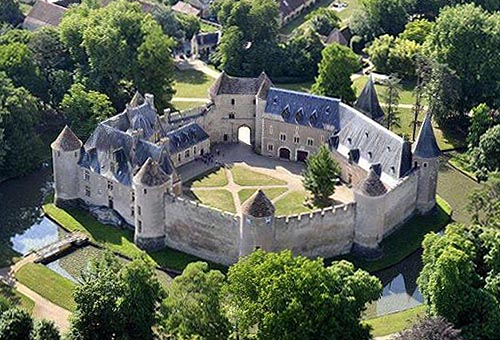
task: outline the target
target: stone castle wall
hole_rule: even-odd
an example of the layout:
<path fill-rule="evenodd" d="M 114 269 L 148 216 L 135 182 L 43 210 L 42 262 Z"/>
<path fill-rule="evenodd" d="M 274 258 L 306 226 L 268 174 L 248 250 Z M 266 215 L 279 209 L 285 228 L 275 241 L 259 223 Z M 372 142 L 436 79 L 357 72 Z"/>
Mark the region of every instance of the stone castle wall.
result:
<path fill-rule="evenodd" d="M 166 245 L 170 247 L 211 261 L 228 265 L 237 262 L 239 251 L 240 221 L 240 217 L 232 214 L 208 207 L 193 201 L 177 197 L 166 195 L 165 200 L 166 232 Z"/>
<path fill-rule="evenodd" d="M 333 207 L 311 213 L 275 218 L 275 228 L 276 250 L 290 249 L 295 254 L 301 254 L 310 257 L 315 257 L 319 256 L 327 258 L 347 253 L 350 251 L 353 243 L 356 212 L 356 203 L 349 203 L 349 204 Z"/>

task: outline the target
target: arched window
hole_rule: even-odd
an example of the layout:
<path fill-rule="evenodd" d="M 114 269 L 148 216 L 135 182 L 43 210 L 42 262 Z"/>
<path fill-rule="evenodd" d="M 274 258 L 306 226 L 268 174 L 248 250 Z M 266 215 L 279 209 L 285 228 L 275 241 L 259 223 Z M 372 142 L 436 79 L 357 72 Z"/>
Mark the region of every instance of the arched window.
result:
<path fill-rule="evenodd" d="M 231 99 L 231 105 L 235 105 L 235 99 L 233 99 L 235 98 Z"/>

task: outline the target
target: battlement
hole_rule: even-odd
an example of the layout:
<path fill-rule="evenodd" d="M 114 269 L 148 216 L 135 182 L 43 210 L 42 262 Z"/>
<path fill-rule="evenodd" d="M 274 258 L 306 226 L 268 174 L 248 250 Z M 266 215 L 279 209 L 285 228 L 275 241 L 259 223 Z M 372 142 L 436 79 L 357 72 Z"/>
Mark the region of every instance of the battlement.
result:
<path fill-rule="evenodd" d="M 339 214 L 347 212 L 352 209 L 355 209 L 356 203 L 352 202 L 350 203 L 337 205 L 321 209 L 318 209 L 308 213 L 295 214 L 291 215 L 285 215 L 276 217 L 276 221 L 283 221 L 287 224 L 296 221 L 310 220 L 317 219 L 322 219 L 329 216 L 327 215 L 332 215 Z"/>
<path fill-rule="evenodd" d="M 232 218 L 235 220 L 239 221 L 238 215 L 225 211 L 221 210 L 217 208 L 205 205 L 201 203 L 188 198 L 166 194 L 165 197 L 165 203 L 181 204 L 185 206 L 193 206 L 200 209 L 200 212 L 205 211 L 211 212 L 222 216 Z"/>

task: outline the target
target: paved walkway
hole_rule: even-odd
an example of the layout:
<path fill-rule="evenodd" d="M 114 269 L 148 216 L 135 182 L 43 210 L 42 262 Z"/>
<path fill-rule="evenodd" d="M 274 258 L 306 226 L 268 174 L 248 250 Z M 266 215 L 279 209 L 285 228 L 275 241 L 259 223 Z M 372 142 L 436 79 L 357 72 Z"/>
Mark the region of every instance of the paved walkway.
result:
<path fill-rule="evenodd" d="M 53 321 L 59 328 L 63 332 L 69 329 L 69 318 L 72 313 L 61 307 L 56 305 L 15 280 L 15 273 L 23 266 L 28 263 L 32 263 L 36 257 L 36 254 L 31 254 L 15 264 L 9 267 L 3 268 L 0 269 L 0 280 L 6 284 L 15 288 L 19 292 L 31 299 L 34 303 L 33 316 L 38 319 L 45 319 Z"/>

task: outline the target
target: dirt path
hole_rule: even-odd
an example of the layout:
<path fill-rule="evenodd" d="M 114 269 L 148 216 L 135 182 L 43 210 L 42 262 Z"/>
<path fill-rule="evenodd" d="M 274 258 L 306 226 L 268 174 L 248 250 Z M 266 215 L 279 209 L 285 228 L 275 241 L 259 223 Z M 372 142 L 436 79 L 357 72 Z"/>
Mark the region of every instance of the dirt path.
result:
<path fill-rule="evenodd" d="M 6 284 L 15 288 L 19 292 L 31 299 L 35 304 L 33 312 L 33 316 L 38 319 L 45 319 L 53 321 L 59 328 L 63 332 L 67 331 L 69 327 L 69 318 L 72 313 L 56 305 L 15 280 L 15 273 L 23 266 L 28 263 L 32 263 L 36 256 L 33 254 L 24 258 L 15 264 L 9 267 L 0 269 L 0 280 Z"/>
<path fill-rule="evenodd" d="M 193 69 L 201 72 L 207 75 L 212 78 L 216 79 L 220 76 L 220 72 L 213 69 L 207 66 L 203 61 L 199 60 L 193 60 L 189 59 L 191 60 L 179 60 L 176 65 L 180 70 Z"/>

